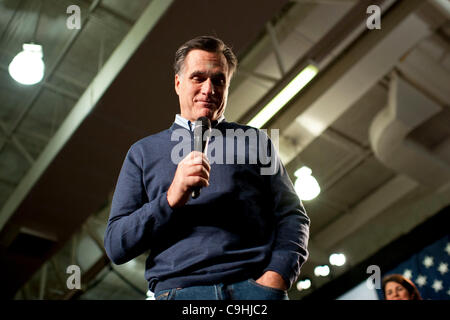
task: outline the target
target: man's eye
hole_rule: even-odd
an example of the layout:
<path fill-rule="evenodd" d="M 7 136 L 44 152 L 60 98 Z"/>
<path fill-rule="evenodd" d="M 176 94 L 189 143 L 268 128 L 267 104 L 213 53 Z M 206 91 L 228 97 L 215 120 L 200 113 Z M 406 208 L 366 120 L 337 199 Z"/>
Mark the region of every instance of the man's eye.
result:
<path fill-rule="evenodd" d="M 225 84 L 225 80 L 221 78 L 216 78 L 218 79 L 214 79 L 213 82 L 215 85 L 220 86 L 224 86 Z"/>
<path fill-rule="evenodd" d="M 205 78 L 203 75 L 199 74 L 192 74 L 190 78 L 191 78 L 191 80 L 198 82 L 204 81 L 204 77 Z"/>

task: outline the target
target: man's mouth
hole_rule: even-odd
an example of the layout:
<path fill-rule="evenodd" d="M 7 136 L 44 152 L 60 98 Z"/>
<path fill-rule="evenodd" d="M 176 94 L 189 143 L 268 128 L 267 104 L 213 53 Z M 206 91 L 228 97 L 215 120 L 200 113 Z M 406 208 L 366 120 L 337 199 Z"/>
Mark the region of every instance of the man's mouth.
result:
<path fill-rule="evenodd" d="M 198 103 L 206 107 L 210 108 L 215 106 L 216 105 L 214 101 L 210 100 L 196 100 L 196 103 Z"/>

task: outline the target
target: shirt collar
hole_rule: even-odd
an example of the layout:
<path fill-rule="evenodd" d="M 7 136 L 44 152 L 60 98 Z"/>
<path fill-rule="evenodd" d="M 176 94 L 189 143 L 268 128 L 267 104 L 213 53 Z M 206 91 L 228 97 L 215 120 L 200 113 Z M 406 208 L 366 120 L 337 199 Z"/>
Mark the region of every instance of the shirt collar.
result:
<path fill-rule="evenodd" d="M 176 114 L 175 121 L 175 123 L 191 131 L 193 131 L 194 127 L 194 123 L 184 118 L 179 114 Z M 222 114 L 220 118 L 216 121 L 213 121 L 211 125 L 213 127 L 214 127 L 225 119 L 224 115 Z"/>

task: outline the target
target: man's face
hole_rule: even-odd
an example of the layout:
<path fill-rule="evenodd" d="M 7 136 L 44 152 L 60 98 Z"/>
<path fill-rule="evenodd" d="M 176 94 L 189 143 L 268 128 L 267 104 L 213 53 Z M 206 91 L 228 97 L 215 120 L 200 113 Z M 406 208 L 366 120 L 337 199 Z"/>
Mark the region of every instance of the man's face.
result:
<path fill-rule="evenodd" d="M 223 114 L 226 106 L 230 76 L 228 73 L 228 65 L 225 57 L 220 53 L 215 53 L 196 49 L 189 52 L 185 59 L 184 64 L 180 71 L 180 74 L 175 75 L 175 90 L 179 97 L 181 116 L 188 120 L 195 121 L 200 117 L 204 116 L 208 117 L 211 121 L 216 120 Z"/>

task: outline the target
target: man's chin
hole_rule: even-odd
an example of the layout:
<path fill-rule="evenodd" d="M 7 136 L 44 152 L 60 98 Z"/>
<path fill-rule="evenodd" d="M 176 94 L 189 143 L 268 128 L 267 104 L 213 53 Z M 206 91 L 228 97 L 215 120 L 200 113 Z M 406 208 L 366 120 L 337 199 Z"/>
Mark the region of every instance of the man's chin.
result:
<path fill-rule="evenodd" d="M 206 117 L 210 119 L 212 121 L 214 117 L 215 113 L 213 110 L 208 109 L 206 110 L 202 110 L 202 111 L 198 113 L 198 115 L 197 119 L 201 117 Z"/>

